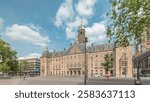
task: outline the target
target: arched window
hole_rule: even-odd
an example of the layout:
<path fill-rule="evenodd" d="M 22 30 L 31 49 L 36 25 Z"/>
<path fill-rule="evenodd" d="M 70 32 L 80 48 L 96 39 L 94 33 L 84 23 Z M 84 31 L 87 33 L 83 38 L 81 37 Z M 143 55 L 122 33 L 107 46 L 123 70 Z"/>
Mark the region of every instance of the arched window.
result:
<path fill-rule="evenodd" d="M 95 74 L 98 74 L 98 70 L 97 71 L 96 69 Z"/>
<path fill-rule="evenodd" d="M 94 56 L 97 57 L 98 57 L 98 55 Z"/>

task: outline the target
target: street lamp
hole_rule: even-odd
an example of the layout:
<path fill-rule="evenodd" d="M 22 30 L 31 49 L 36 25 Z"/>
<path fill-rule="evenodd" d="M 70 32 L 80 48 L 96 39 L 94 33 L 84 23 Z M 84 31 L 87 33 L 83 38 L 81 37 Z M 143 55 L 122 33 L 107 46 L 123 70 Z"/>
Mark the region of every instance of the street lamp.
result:
<path fill-rule="evenodd" d="M 137 79 L 134 84 L 137 85 L 142 85 L 142 83 L 140 79 L 140 71 L 139 73 L 140 69 L 139 71 L 139 66 L 141 63 L 140 58 L 138 61 L 137 74 Z"/>
<path fill-rule="evenodd" d="M 84 85 L 88 84 L 87 83 L 86 81 L 88 76 L 87 75 L 87 65 L 86 61 L 87 63 L 86 58 L 86 44 L 88 41 L 87 37 L 85 37 L 85 43 L 84 41 L 85 45 L 85 62 L 84 75 Z"/>

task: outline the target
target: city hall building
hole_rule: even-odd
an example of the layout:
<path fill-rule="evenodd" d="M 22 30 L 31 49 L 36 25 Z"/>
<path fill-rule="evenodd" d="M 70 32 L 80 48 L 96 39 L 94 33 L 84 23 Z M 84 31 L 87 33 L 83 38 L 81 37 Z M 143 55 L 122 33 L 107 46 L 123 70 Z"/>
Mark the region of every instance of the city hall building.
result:
<path fill-rule="evenodd" d="M 80 26 L 79 29 L 77 37 L 77 40 L 67 49 L 62 50 L 64 51 L 57 51 L 49 52 L 47 47 L 46 49 L 45 49 L 40 59 L 41 67 L 40 72 L 41 76 L 83 76 L 85 72 L 84 70 L 85 66 L 86 65 L 88 76 L 89 77 L 96 75 L 106 76 L 106 72 L 102 63 L 105 62 L 104 57 L 107 54 L 113 54 L 114 58 L 114 63 L 113 67 L 109 72 L 110 75 L 117 77 L 132 77 L 133 72 L 132 67 L 132 50 L 131 46 L 125 47 L 127 48 L 119 47 L 115 47 L 114 43 L 98 45 L 95 45 L 91 44 L 91 46 L 87 46 L 85 51 L 85 38 L 86 40 L 85 32 L 86 32 L 83 26 Z M 86 56 L 86 62 L 85 59 L 85 54 Z M 85 53 L 86 51 L 86 55 Z"/>

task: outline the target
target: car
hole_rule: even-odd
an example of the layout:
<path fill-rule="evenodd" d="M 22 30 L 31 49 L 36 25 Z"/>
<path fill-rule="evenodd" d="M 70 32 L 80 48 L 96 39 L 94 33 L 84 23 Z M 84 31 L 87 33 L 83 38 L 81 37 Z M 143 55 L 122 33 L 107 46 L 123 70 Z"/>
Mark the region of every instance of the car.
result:
<path fill-rule="evenodd" d="M 3 74 L 4 73 L 0 72 L 0 76 L 3 76 Z"/>
<path fill-rule="evenodd" d="M 32 73 L 31 72 L 30 77 L 35 77 L 35 75 L 36 74 Z"/>
<path fill-rule="evenodd" d="M 147 77 L 143 74 L 140 74 L 140 77 Z M 133 77 L 137 77 L 137 74 L 134 74 Z"/>
<path fill-rule="evenodd" d="M 144 77 L 150 77 L 150 74 L 144 74 Z"/>

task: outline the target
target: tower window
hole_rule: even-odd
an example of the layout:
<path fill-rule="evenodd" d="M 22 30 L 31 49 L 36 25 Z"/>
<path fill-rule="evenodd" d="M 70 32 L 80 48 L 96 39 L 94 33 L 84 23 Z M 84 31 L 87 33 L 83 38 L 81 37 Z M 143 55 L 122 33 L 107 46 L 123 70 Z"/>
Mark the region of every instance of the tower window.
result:
<path fill-rule="evenodd" d="M 82 31 L 81 34 L 84 35 L 84 31 Z"/>

